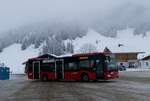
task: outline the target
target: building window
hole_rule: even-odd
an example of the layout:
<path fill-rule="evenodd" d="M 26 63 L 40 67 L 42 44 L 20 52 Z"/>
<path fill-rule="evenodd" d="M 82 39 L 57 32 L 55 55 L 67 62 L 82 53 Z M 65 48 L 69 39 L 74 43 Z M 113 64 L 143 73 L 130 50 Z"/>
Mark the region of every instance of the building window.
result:
<path fill-rule="evenodd" d="M 129 68 L 134 68 L 135 66 L 135 62 L 129 62 Z"/>

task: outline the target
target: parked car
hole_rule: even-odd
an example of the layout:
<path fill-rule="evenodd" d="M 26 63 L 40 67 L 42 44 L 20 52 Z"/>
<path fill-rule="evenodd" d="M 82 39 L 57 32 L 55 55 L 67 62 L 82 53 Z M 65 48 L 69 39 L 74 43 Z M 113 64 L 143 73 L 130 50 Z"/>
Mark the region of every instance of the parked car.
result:
<path fill-rule="evenodd" d="M 119 67 L 119 71 L 125 71 L 126 69 L 126 67 L 124 66 L 119 66 L 118 69 Z"/>

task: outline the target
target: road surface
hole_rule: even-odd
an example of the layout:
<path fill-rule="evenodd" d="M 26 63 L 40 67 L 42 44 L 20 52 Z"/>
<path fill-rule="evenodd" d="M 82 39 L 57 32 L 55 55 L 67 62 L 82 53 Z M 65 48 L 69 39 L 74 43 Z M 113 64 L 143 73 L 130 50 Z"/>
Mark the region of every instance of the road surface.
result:
<path fill-rule="evenodd" d="M 4 81 L 0 81 L 0 92 L 1 90 L 0 97 L 0 101 L 150 101 L 150 72 L 120 72 L 120 78 L 116 80 L 107 81 L 91 82 L 48 82 L 32 81 L 28 80 L 23 76 L 15 76 L 15 79 L 8 80 Z"/>

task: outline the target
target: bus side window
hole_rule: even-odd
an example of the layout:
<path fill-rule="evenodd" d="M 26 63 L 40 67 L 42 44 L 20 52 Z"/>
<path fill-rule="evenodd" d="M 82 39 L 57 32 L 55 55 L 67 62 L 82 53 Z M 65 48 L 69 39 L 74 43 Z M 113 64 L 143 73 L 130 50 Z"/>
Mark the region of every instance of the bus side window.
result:
<path fill-rule="evenodd" d="M 53 63 L 45 63 L 41 65 L 41 70 L 44 71 L 54 72 L 55 70 L 55 64 Z"/>
<path fill-rule="evenodd" d="M 91 69 L 93 67 L 95 67 L 95 60 L 90 60 L 90 65 Z"/>
<path fill-rule="evenodd" d="M 68 70 L 69 71 L 78 70 L 79 69 L 77 63 L 75 62 L 68 62 L 66 63 L 65 64 L 65 68 L 63 68 L 67 71 Z"/>
<path fill-rule="evenodd" d="M 83 60 L 79 62 L 79 67 L 82 68 L 89 68 L 90 66 L 90 61 L 88 60 Z"/>

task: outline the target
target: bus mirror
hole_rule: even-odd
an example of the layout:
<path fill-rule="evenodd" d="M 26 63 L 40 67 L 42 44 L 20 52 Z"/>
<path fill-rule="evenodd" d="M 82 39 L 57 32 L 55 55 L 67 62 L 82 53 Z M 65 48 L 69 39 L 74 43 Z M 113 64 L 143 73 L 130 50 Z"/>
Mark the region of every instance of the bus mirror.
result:
<path fill-rule="evenodd" d="M 95 67 L 91 70 L 96 71 L 96 68 Z"/>

